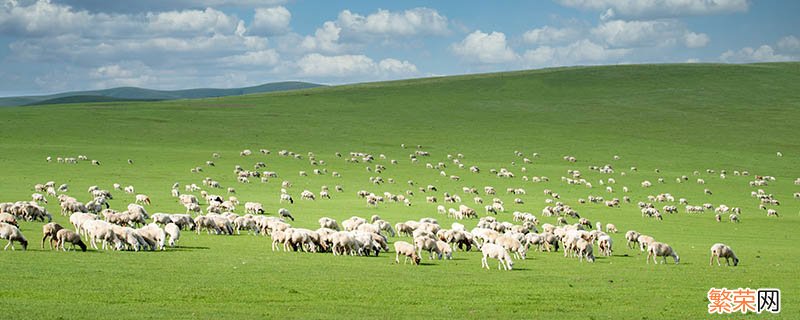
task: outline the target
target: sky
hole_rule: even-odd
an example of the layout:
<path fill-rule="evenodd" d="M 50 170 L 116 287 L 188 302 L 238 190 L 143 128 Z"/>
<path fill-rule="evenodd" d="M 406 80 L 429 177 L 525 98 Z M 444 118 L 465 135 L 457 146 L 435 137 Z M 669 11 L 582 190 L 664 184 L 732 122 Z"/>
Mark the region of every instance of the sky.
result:
<path fill-rule="evenodd" d="M 0 97 L 131 86 L 165 90 L 204 87 L 228 88 L 291 80 L 333 84 L 581 65 L 705 62 L 738 63 L 800 60 L 800 0 L 560 0 L 516 1 L 334 1 L 276 0 L 0 0 Z"/>

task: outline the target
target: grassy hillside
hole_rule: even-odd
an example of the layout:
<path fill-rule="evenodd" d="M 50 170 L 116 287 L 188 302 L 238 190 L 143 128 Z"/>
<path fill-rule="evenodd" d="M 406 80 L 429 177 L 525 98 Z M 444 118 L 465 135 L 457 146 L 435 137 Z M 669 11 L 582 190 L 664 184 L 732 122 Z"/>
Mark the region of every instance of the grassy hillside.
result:
<path fill-rule="evenodd" d="M 87 103 L 121 101 L 143 101 L 189 99 L 243 95 L 250 94 L 313 88 L 322 86 L 317 84 L 293 81 L 287 81 L 240 88 L 221 89 L 211 88 L 204 88 L 180 90 L 156 90 L 134 87 L 122 87 L 90 91 L 68 92 L 50 95 L 36 96 L 10 97 L 0 98 L 0 106 L 9 106 L 74 103 Z"/>
<path fill-rule="evenodd" d="M 185 232 L 178 248 L 160 252 L 54 252 L 39 249 L 40 222 L 22 222 L 21 229 L 32 243 L 28 251 L 0 252 L 0 260 L 7 275 L 0 290 L 4 311 L 18 318 L 278 318 L 388 317 L 395 318 L 487 318 L 705 318 L 709 287 L 781 288 L 784 317 L 800 317 L 800 285 L 795 278 L 800 202 L 792 198 L 800 160 L 797 120 L 800 103 L 800 63 L 743 65 L 645 65 L 567 68 L 376 83 L 232 97 L 155 102 L 103 103 L 0 108 L 0 201 L 29 200 L 33 185 L 51 180 L 71 185 L 68 194 L 87 202 L 89 185 L 110 189 L 112 183 L 131 185 L 154 200 L 149 212 L 183 212 L 183 208 L 169 195 L 172 183 L 198 183 L 207 176 L 235 189 L 240 201 L 261 201 L 270 214 L 285 206 L 297 217 L 294 226 L 316 228 L 318 217 L 346 218 L 376 214 L 393 223 L 433 216 L 446 228 L 455 220 L 436 214 L 436 204 L 427 204 L 417 187 L 433 184 L 442 192 L 460 194 L 467 205 L 484 212 L 460 191 L 463 186 L 495 186 L 508 211 L 497 219 L 511 222 L 511 211 L 530 211 L 544 223 L 555 223 L 555 217 L 542 217 L 546 188 L 558 192 L 564 201 L 590 220 L 616 224 L 622 233 L 614 234 L 615 255 L 584 264 L 558 253 L 530 252 L 527 260 L 515 262 L 515 271 L 481 270 L 479 252 L 455 252 L 453 261 L 425 260 L 423 266 L 394 265 L 394 251 L 377 257 L 335 257 L 330 254 L 271 252 L 269 238 L 258 236 L 218 236 Z M 710 213 L 665 215 L 663 222 L 642 218 L 636 203 L 664 191 L 693 203 L 742 207 L 741 223 L 716 222 Z M 624 232 L 632 228 L 671 245 L 682 256 L 680 265 L 646 265 L 642 254 L 625 247 Z M 748 186 L 754 175 L 772 175 L 778 180 L 763 188 L 781 201 L 780 218 L 766 217 Z M 333 200 L 297 201 L 292 205 L 278 203 L 281 180 L 293 182 L 289 192 L 297 199 L 304 188 L 318 193 L 322 185 L 342 185 L 345 193 L 332 193 Z M 415 191 L 410 208 L 390 202 L 371 209 L 354 193 L 362 189 L 377 193 Z M 261 160 L 281 176 L 266 183 L 239 184 L 232 172 L 234 165 L 250 168 Z M 743 261 L 737 268 L 708 267 L 708 248 L 717 241 L 731 245 Z M 577 202 L 589 196 L 631 197 L 634 203 L 615 208 Z M 101 161 L 101 166 L 46 163 L 45 157 L 82 155 Z M 353 151 L 387 155 L 373 163 L 347 163 L 333 154 Z M 559 179 L 571 169 L 580 170 L 593 187 L 566 184 Z M 402 145 L 421 146 L 432 155 L 413 165 Z M 480 175 L 458 168 L 445 156 L 463 152 L 463 164 L 480 166 Z M 525 205 L 513 205 L 514 196 L 502 193 L 507 187 L 526 188 Z M 111 208 L 122 210 L 134 197 L 115 190 Z M 428 163 L 446 162 L 445 174 L 461 176 L 457 183 L 424 166 Z M 68 225 L 68 218 L 60 216 L 56 198 L 46 206 L 60 224 Z M 500 179 L 488 171 L 503 167 L 517 174 L 513 179 Z M 612 164 L 616 171 L 611 175 L 589 170 L 589 166 Z M 297 171 L 327 168 L 328 175 L 300 177 Z M 276 155 L 282 148 L 304 155 L 304 161 Z M 372 185 L 368 177 L 394 178 L 395 184 Z M 513 151 L 541 155 L 527 165 Z M 607 193 L 598 181 L 615 178 L 614 193 Z M 327 164 L 313 167 L 305 157 L 310 151 Z M 522 176 L 549 176 L 550 182 L 523 182 Z M 215 167 L 204 166 L 214 151 L 222 154 Z M 383 163 L 388 169 L 379 174 L 364 168 Z M 248 158 L 237 155 L 247 147 L 256 153 Z M 576 164 L 561 160 L 566 154 L 578 158 Z M 732 171 L 749 171 L 751 176 L 733 176 Z M 653 188 L 641 188 L 642 180 L 653 181 Z M 273 151 L 269 156 L 257 153 L 260 147 Z M 689 182 L 675 183 L 682 174 L 689 176 Z M 196 166 L 204 167 L 202 174 L 189 173 Z M 723 168 L 729 173 L 725 180 L 718 175 Z M 461 221 L 472 229 L 476 221 Z"/>

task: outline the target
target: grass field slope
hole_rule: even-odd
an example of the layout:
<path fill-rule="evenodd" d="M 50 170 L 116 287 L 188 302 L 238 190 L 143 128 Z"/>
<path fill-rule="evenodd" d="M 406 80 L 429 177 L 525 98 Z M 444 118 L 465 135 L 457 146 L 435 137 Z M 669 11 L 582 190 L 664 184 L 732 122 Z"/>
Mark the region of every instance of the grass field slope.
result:
<path fill-rule="evenodd" d="M 550 189 L 588 221 L 616 224 L 613 256 L 602 256 L 595 245 L 596 262 L 586 264 L 557 252 L 531 251 L 509 271 L 496 270 L 497 261 L 489 259 L 490 270 L 481 269 L 481 251 L 454 251 L 453 260 L 431 260 L 423 253 L 422 266 L 395 264 L 394 241 L 414 241 L 408 236 L 389 237 L 391 251 L 375 257 L 272 251 L 270 237 L 241 234 L 230 236 L 185 231 L 176 248 L 153 252 L 99 250 L 59 252 L 39 248 L 43 222 L 19 221 L 20 229 L 30 242 L 29 250 L 1 251 L 0 312 L 13 319 L 268 318 L 477 318 L 684 319 L 707 318 L 708 288 L 779 288 L 782 292 L 782 318 L 800 318 L 800 285 L 796 271 L 800 261 L 800 199 L 794 198 L 800 173 L 800 62 L 744 65 L 693 64 L 578 67 L 384 82 L 229 97 L 153 102 L 110 102 L 0 108 L 0 202 L 29 201 L 35 184 L 53 181 L 70 185 L 67 194 L 83 202 L 92 200 L 86 189 L 93 184 L 112 191 L 111 209 L 123 211 L 135 196 L 112 188 L 112 184 L 129 185 L 152 200 L 147 212 L 185 213 L 184 207 L 169 193 L 172 184 L 195 184 L 227 198 L 230 186 L 242 204 L 235 212 L 244 215 L 244 201 L 260 202 L 271 217 L 283 206 L 296 218 L 292 226 L 317 230 L 319 217 L 326 216 L 342 221 L 352 216 L 368 218 L 375 213 L 392 224 L 432 216 L 446 229 L 457 220 L 436 212 L 438 205 L 456 209 L 460 203 L 442 203 L 444 193 L 460 195 L 464 203 L 485 217 L 484 205 L 498 197 L 507 210 L 496 215 L 497 220 L 512 222 L 513 211 L 530 212 L 542 223 L 556 224 L 556 218 L 542 215 Z M 672 246 L 680 256 L 680 264 L 645 264 L 645 254 L 625 246 L 624 232 L 633 229 Z M 666 192 L 693 205 L 741 207 L 740 223 L 714 221 L 714 210 L 686 214 L 683 204 L 649 201 L 648 197 Z M 731 246 L 742 261 L 737 267 L 709 266 L 709 248 L 718 241 Z M 238 183 L 234 166 L 252 170 L 258 161 L 279 175 L 267 182 Z M 355 193 L 362 189 L 379 195 L 412 193 L 410 206 L 387 201 L 371 208 Z M 770 218 L 751 193 L 761 188 L 781 203 L 767 206 L 780 214 Z M 70 226 L 55 197 L 48 197 L 47 209 L 61 225 Z M 331 187 L 331 199 L 299 200 L 303 189 L 318 193 L 323 185 Z M 642 217 L 638 202 L 653 202 L 664 220 Z M 578 200 L 590 197 L 632 199 L 615 207 Z M 283 181 L 290 181 L 294 204 L 278 203 Z M 56 158 L 79 155 L 101 162 L 57 163 Z M 375 155 L 374 162 L 349 162 L 351 151 Z M 475 204 L 462 187 L 476 187 L 485 204 Z M 575 170 L 593 187 L 565 182 Z M 765 186 L 750 186 L 757 176 L 774 176 Z M 222 190 L 202 186 L 205 177 L 220 181 Z M 505 168 L 515 176 L 503 179 L 489 171 Z M 410 161 L 418 145 L 431 155 Z M 303 159 L 278 155 L 279 150 L 293 151 Z M 526 189 L 522 196 L 505 193 L 508 188 Z M 663 205 L 677 205 L 678 213 L 666 214 Z M 613 174 L 590 169 L 611 164 Z M 463 169 L 447 157 L 461 154 Z M 478 219 L 458 220 L 472 230 Z M 499 191 L 495 197 L 483 193 L 485 185 Z M 738 315 L 734 318 L 773 317 L 768 314 Z M 379 185 L 369 182 L 378 175 L 388 182 Z M 426 196 L 438 196 L 440 203 L 426 203 Z M 239 156 L 244 148 L 254 151 L 251 156 Z M 312 164 L 307 153 L 313 152 L 318 164 Z M 544 176 L 549 181 L 533 182 L 531 178 Z M 429 184 L 438 191 L 420 191 Z"/>
<path fill-rule="evenodd" d="M 293 81 L 285 81 L 265 84 L 256 86 L 224 89 L 212 88 L 203 88 L 179 90 L 156 90 L 134 87 L 120 87 L 100 90 L 73 92 L 68 92 L 50 95 L 10 97 L 0 98 L 0 106 L 40 105 L 51 104 L 84 103 L 121 101 L 144 101 L 190 99 L 231 96 L 313 88 L 322 86 L 312 83 Z"/>

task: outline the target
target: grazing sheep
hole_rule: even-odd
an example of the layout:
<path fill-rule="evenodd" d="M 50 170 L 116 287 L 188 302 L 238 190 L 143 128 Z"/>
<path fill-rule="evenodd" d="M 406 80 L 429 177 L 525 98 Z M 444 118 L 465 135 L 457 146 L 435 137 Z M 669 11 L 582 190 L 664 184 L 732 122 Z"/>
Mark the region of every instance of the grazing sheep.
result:
<path fill-rule="evenodd" d="M 592 243 L 581 238 L 577 240 L 576 245 L 577 252 L 579 256 L 579 261 L 582 262 L 584 258 L 589 262 L 594 262 L 595 258 L 593 254 L 593 248 Z"/>
<path fill-rule="evenodd" d="M 180 238 L 181 231 L 180 233 L 180 227 L 174 223 L 170 222 L 164 227 L 164 231 L 169 237 L 170 238 L 168 243 L 170 247 L 175 247 L 176 243 Z"/>
<path fill-rule="evenodd" d="M 618 233 L 618 231 L 615 225 L 610 223 L 606 225 L 606 232 L 611 233 Z"/>
<path fill-rule="evenodd" d="M 339 231 L 341 230 L 336 220 L 327 217 L 323 217 L 318 220 L 321 228 L 326 228 L 334 230 Z"/>
<path fill-rule="evenodd" d="M 27 250 L 28 242 L 17 227 L 6 223 L 0 222 L 0 239 L 4 239 L 9 241 L 7 245 L 3 248 L 6 250 L 10 247 L 14 250 L 13 242 L 16 241 L 20 243 L 23 250 Z"/>
<path fill-rule="evenodd" d="M 726 259 L 726 264 L 730 267 L 730 263 L 729 259 L 733 258 L 733 265 L 737 266 L 739 262 L 738 258 L 733 251 L 730 246 L 720 243 L 716 243 L 710 248 L 711 253 L 709 265 L 713 265 L 713 259 L 716 257 L 718 265 L 719 267 L 721 265 L 719 259 L 721 257 Z"/>
<path fill-rule="evenodd" d="M 666 262 L 666 256 L 670 256 L 673 257 L 675 264 L 679 264 L 680 259 L 676 252 L 668 245 L 664 243 L 652 241 L 649 245 L 647 251 L 648 251 L 647 262 L 649 265 L 649 259 L 652 257 L 653 262 L 656 264 L 658 263 L 656 259 L 657 256 L 663 257 L 662 264 Z"/>
<path fill-rule="evenodd" d="M 436 242 L 439 252 L 438 259 L 441 260 L 443 259 L 452 260 L 452 252 L 453 250 L 448 243 L 444 241 L 439 240 Z"/>
<path fill-rule="evenodd" d="M 603 234 L 597 237 L 597 239 L 600 252 L 605 256 L 611 256 L 613 251 L 613 241 L 612 239 L 609 235 Z"/>
<path fill-rule="evenodd" d="M 75 245 L 79 246 L 84 253 L 87 249 L 87 246 L 83 242 L 80 237 L 80 235 L 70 230 L 66 229 L 62 229 L 57 232 L 57 248 L 60 247 L 62 251 L 67 251 L 65 247 L 65 243 L 68 242 L 72 244 L 72 249 L 74 250 Z"/>
<path fill-rule="evenodd" d="M 653 237 L 645 235 L 641 235 L 637 238 L 637 242 L 639 243 L 641 252 L 645 252 L 648 248 L 651 243 L 655 241 Z"/>
<path fill-rule="evenodd" d="M 630 230 L 626 232 L 625 237 L 627 241 L 627 246 L 632 249 L 638 244 L 639 244 L 638 239 L 641 234 L 639 232 L 632 230 Z"/>
<path fill-rule="evenodd" d="M 496 244 L 490 243 L 485 243 L 481 249 L 482 254 L 481 267 L 483 268 L 490 269 L 487 259 L 489 258 L 493 258 L 498 260 L 498 270 L 500 270 L 501 266 L 506 270 L 513 270 L 513 262 L 510 256 L 504 247 Z"/>
<path fill-rule="evenodd" d="M 394 248 L 396 252 L 396 263 L 399 264 L 399 255 L 405 255 L 404 264 L 411 258 L 414 265 L 419 265 L 421 260 L 415 249 L 413 245 L 407 242 L 403 241 L 398 241 L 394 243 Z"/>
<path fill-rule="evenodd" d="M 522 245 L 521 241 L 516 238 L 506 235 L 502 235 L 495 239 L 494 243 L 502 246 L 509 251 L 513 252 L 513 257 L 517 259 L 526 259 L 527 246 Z"/>
<path fill-rule="evenodd" d="M 47 224 L 43 225 L 43 235 L 41 248 L 44 249 L 44 244 L 47 238 L 50 237 L 50 249 L 53 250 L 53 242 L 57 242 L 56 236 L 59 230 L 63 229 L 63 227 L 57 223 L 52 222 Z"/>
<path fill-rule="evenodd" d="M 284 208 L 280 208 L 278 211 L 278 215 L 284 218 L 288 218 L 292 220 L 293 221 L 295 220 L 291 213 L 290 213 L 288 209 Z"/>

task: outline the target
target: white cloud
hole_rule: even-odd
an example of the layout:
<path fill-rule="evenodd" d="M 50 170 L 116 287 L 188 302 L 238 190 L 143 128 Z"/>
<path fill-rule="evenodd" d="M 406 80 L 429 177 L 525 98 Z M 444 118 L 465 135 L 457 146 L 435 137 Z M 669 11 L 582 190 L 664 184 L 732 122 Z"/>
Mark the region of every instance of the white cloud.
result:
<path fill-rule="evenodd" d="M 219 60 L 224 63 L 235 67 L 242 66 L 274 66 L 280 62 L 280 55 L 273 49 L 266 49 L 268 50 L 252 51 L 237 55 L 225 57 Z"/>
<path fill-rule="evenodd" d="M 315 53 L 304 56 L 296 62 L 301 75 L 306 76 L 329 78 L 362 77 L 363 76 L 377 76 L 381 78 L 391 78 L 412 76 L 418 73 L 416 66 L 407 61 L 401 61 L 394 59 L 384 59 L 377 63 L 367 56 L 361 55 L 346 55 L 328 56 Z"/>
<path fill-rule="evenodd" d="M 779 49 L 786 51 L 793 52 L 800 51 L 800 39 L 794 36 L 787 36 L 780 39 L 777 44 Z"/>
<path fill-rule="evenodd" d="M 607 48 L 601 45 L 586 39 L 583 39 L 572 43 L 566 46 L 556 47 L 542 46 L 535 49 L 526 51 L 522 56 L 523 64 L 529 67 L 544 67 L 574 65 L 585 65 L 596 64 L 606 62 L 614 62 L 630 53 L 632 49 L 617 49 Z"/>
<path fill-rule="evenodd" d="M 289 26 L 291 19 L 291 14 L 289 10 L 282 6 L 267 8 L 256 8 L 253 21 L 249 29 L 253 34 L 266 35 L 272 35 L 283 34 L 289 31 Z"/>
<path fill-rule="evenodd" d="M 760 62 L 776 62 L 797 60 L 797 58 L 785 55 L 777 54 L 771 46 L 767 45 L 763 45 L 757 48 L 746 47 L 737 51 L 729 50 L 723 53 L 719 58 L 724 62 L 737 63 Z"/>
<path fill-rule="evenodd" d="M 154 13 L 148 13 L 146 16 L 146 31 L 149 34 L 175 34 L 182 33 L 194 35 L 201 34 L 235 34 L 240 20 L 234 17 L 212 8 L 207 8 L 204 10 L 195 10 L 173 11 Z"/>
<path fill-rule="evenodd" d="M 336 22 L 340 26 L 347 31 L 363 34 L 403 36 L 424 35 L 428 34 L 433 35 L 444 35 L 449 33 L 448 24 L 448 19 L 440 14 L 435 10 L 428 8 L 416 8 L 398 12 L 393 12 L 381 9 L 372 14 L 365 16 L 345 10 L 340 13 Z"/>
<path fill-rule="evenodd" d="M 512 62 L 518 58 L 516 54 L 508 45 L 506 39 L 505 34 L 501 32 L 493 32 L 489 34 L 477 30 L 465 37 L 460 43 L 456 43 L 451 46 L 452 51 L 468 61 L 485 64 L 492 64 Z"/>
<path fill-rule="evenodd" d="M 707 45 L 710 40 L 707 34 L 691 32 L 687 32 L 685 35 L 685 46 L 689 48 L 694 48 L 703 47 Z"/>
<path fill-rule="evenodd" d="M 523 34 L 523 41 L 530 44 L 545 45 L 561 43 L 574 40 L 580 36 L 580 30 L 576 28 L 559 28 L 548 26 L 534 29 L 527 31 Z"/>
<path fill-rule="evenodd" d="M 660 20 L 635 20 L 631 21 L 617 20 L 606 21 L 590 30 L 591 34 L 603 42 L 614 47 L 656 47 L 672 46 L 678 43 L 682 43 L 688 47 L 693 48 L 705 46 L 709 41 L 709 37 L 705 34 L 693 32 L 689 30 L 680 22 L 674 19 L 662 19 Z"/>
<path fill-rule="evenodd" d="M 103 88 L 125 86 L 138 86 L 140 87 L 152 84 L 158 78 L 153 75 L 153 71 L 149 67 L 138 61 L 123 61 L 118 63 L 105 65 L 90 70 L 88 77 L 94 81 L 93 88 Z"/>
<path fill-rule="evenodd" d="M 321 28 L 318 28 L 313 36 L 306 36 L 300 44 L 300 47 L 307 52 L 311 52 L 318 51 L 332 53 L 337 53 L 343 50 L 344 46 L 338 42 L 340 37 L 341 29 L 337 24 L 331 21 L 326 21 Z"/>
<path fill-rule="evenodd" d="M 562 5 L 575 8 L 605 12 L 603 16 L 607 19 L 618 16 L 629 17 L 671 17 L 697 15 L 706 15 L 723 14 L 741 12 L 746 12 L 749 8 L 749 0 L 558 0 Z"/>

